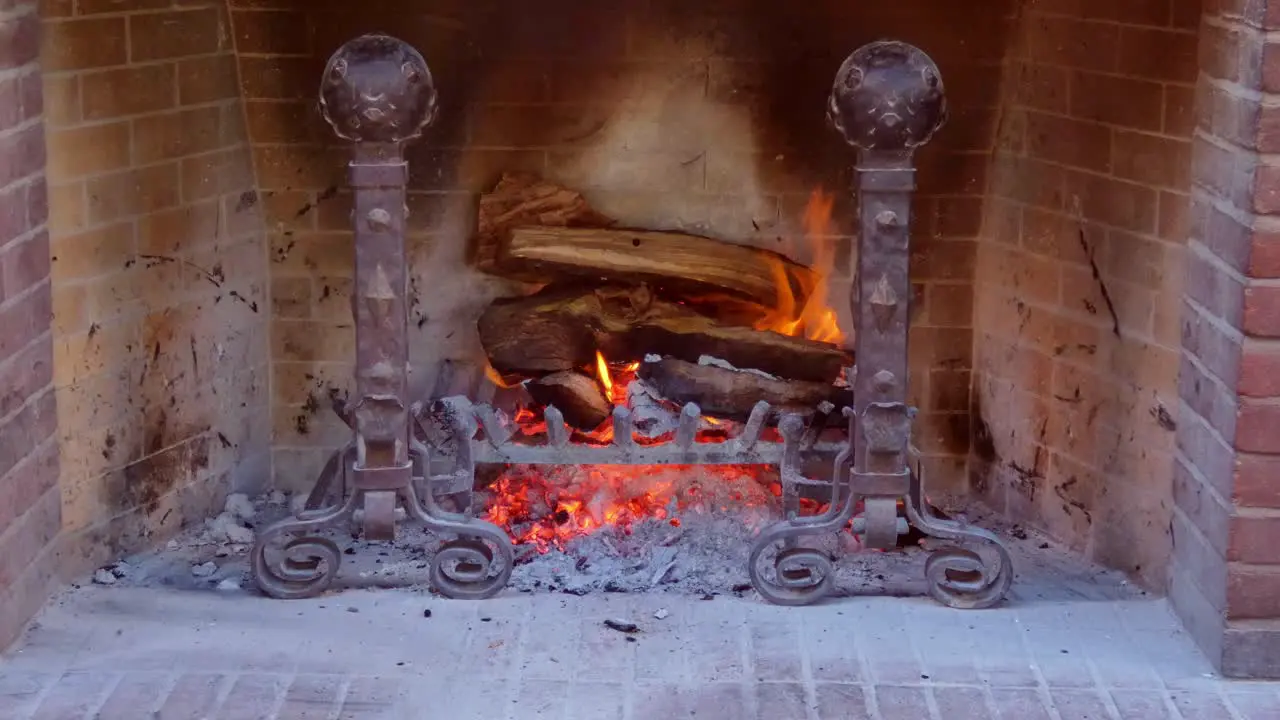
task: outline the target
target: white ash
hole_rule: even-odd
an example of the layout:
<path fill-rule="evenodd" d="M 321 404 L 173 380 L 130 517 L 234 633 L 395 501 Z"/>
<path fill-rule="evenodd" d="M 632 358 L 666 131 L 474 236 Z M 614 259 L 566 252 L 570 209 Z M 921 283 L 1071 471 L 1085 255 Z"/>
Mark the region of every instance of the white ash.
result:
<path fill-rule="evenodd" d="M 731 371 L 752 374 L 771 380 L 778 380 L 779 378 L 764 371 L 752 368 L 738 368 L 727 361 L 716 357 L 704 354 L 699 357 L 697 364 L 701 366 L 715 367 Z"/>
<path fill-rule="evenodd" d="M 207 578 L 217 573 L 218 567 L 214 562 L 210 561 L 197 565 L 192 566 L 191 573 L 194 577 L 201 578 Z"/>
<path fill-rule="evenodd" d="M 229 513 L 237 519 L 244 521 L 249 521 L 253 519 L 257 511 L 255 506 L 251 499 L 245 494 L 239 493 L 234 493 L 227 496 L 224 506 L 224 512 Z"/>
<path fill-rule="evenodd" d="M 681 514 L 679 528 L 662 519 L 636 523 L 629 534 L 615 527 L 573 540 L 564 549 L 537 556 L 527 545 L 514 548 L 519 559 L 506 594 L 517 592 L 668 592 L 706 597 L 729 593 L 752 596 L 746 564 L 757 529 L 778 520 L 776 506 L 711 505 Z M 233 583 L 251 594 L 258 592 L 248 580 L 247 545 L 210 544 L 207 530 L 197 525 L 163 546 L 101 569 L 114 577 L 114 586 L 186 588 L 194 590 L 233 592 Z M 1035 532 L 1000 520 L 984 507 L 968 505 L 970 521 L 996 532 L 1008 545 L 1018 573 L 1014 589 L 1018 600 L 1062 599 L 1052 593 L 1068 579 L 1077 594 L 1079 586 L 1095 586 L 1098 599 L 1135 593 L 1121 573 L 1100 569 Z M 352 539 L 352 529 L 345 525 L 318 533 L 343 549 L 341 572 L 333 590 L 368 585 L 406 587 L 429 593 L 428 574 L 432 555 L 446 538 L 427 532 L 414 522 L 399 526 L 396 541 L 388 543 Z M 822 548 L 836 558 L 836 595 L 864 594 L 926 596 L 923 567 L 927 553 L 920 547 L 884 552 L 859 552 L 858 541 L 847 533 L 827 533 L 802 544 Z M 283 517 L 286 509 L 266 496 L 256 499 L 260 528 Z M 934 498 L 948 514 L 955 515 L 962 507 Z M 204 578 L 193 575 L 193 567 L 211 573 Z M 670 570 L 654 580 L 670 564 Z"/>
<path fill-rule="evenodd" d="M 253 530 L 243 526 L 237 516 L 231 512 L 224 511 L 215 518 L 206 522 L 209 537 L 216 543 L 223 542 L 237 544 L 248 544 L 253 543 L 255 535 Z"/>
<path fill-rule="evenodd" d="M 288 497 L 283 491 L 275 490 L 269 493 L 266 499 L 266 504 L 273 506 L 284 506 L 288 501 Z"/>
<path fill-rule="evenodd" d="M 115 584 L 118 578 L 113 572 L 105 568 L 96 570 L 92 577 L 92 581 L 96 584 L 103 585 L 111 585 Z"/>
<path fill-rule="evenodd" d="M 667 433 L 674 432 L 678 426 L 678 413 L 670 408 L 653 389 L 641 380 L 634 380 L 627 387 L 627 406 L 632 411 L 633 427 L 637 434 L 649 439 L 657 438 Z"/>

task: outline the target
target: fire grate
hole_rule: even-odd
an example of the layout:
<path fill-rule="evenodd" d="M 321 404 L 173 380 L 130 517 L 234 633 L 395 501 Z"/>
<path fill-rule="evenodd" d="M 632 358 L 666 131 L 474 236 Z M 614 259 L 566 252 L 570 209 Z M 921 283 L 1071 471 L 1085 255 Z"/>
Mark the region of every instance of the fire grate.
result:
<path fill-rule="evenodd" d="M 924 569 L 932 597 L 955 608 L 985 608 L 1000 602 L 1012 586 L 1010 555 L 995 535 L 964 522 L 934 517 L 924 497 L 922 471 L 910 439 L 913 410 L 906 405 L 909 281 L 910 207 L 915 185 L 914 149 L 925 144 L 946 120 L 946 97 L 936 65 L 922 51 L 901 42 L 881 41 L 857 49 L 840 68 L 829 102 L 828 119 L 858 153 L 860 231 L 854 294 L 856 367 L 848 373 L 855 401 L 841 411 L 848 420 L 848 439 L 838 444 L 817 441 L 822 422 L 787 413 L 777 421 L 781 442 L 761 438 L 773 408 L 758 402 L 738 436 L 724 443 L 698 440 L 699 407 L 691 402 L 682 408 L 673 440 L 641 445 L 633 439 L 631 410 L 620 406 L 613 410 L 613 440 L 597 446 L 574 442 L 559 410 L 547 406 L 545 442 L 520 443 L 493 408 L 453 397 L 426 407 L 407 398 L 407 279 L 404 240 L 406 164 L 402 149 L 435 119 L 436 95 L 428 67 L 419 53 L 403 42 L 383 35 L 366 35 L 348 42 L 329 59 L 321 89 L 321 109 L 338 136 L 354 144 L 348 175 L 353 188 L 356 276 L 353 309 L 357 331 L 357 392 L 353 404 L 335 400 L 335 410 L 352 429 L 353 441 L 332 456 L 318 479 L 305 510 L 261 531 L 251 557 L 252 574 L 264 594 L 279 598 L 311 597 L 325 590 L 336 577 L 341 555 L 333 541 L 308 533 L 358 519 L 368 540 L 393 540 L 400 511 L 429 530 L 451 536 L 435 554 L 429 571 L 433 587 L 453 598 L 488 598 L 504 588 L 515 563 L 511 540 L 500 527 L 472 516 L 476 464 L 777 465 L 782 482 L 785 519 L 764 530 L 752 546 L 749 571 L 754 588 L 771 603 L 809 605 L 833 591 L 834 560 L 825 552 L 802 545 L 803 537 L 852 529 L 866 548 L 889 549 L 911 528 L 950 543 L 932 551 Z M 806 453 L 836 453 L 831 482 L 808 479 L 800 469 Z M 799 488 L 816 484 L 831 493 L 826 510 L 810 517 L 800 515 Z M 449 472 L 431 472 L 432 450 L 448 447 L 454 463 Z M 441 498 L 461 495 L 466 512 L 447 510 Z M 320 507 L 340 478 L 339 502 Z M 814 418 L 822 418 L 834 408 L 821 408 Z"/>

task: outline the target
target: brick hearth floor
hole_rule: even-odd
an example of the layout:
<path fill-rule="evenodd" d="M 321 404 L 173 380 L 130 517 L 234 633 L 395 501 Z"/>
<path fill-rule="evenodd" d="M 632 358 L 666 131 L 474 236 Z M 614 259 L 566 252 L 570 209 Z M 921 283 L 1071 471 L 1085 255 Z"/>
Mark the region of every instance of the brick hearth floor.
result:
<path fill-rule="evenodd" d="M 990 611 L 953 612 L 920 598 L 856 598 L 808 608 L 781 608 L 730 595 L 707 600 L 675 595 L 510 595 L 484 602 L 454 602 L 410 590 L 351 590 L 307 601 L 273 601 L 246 593 L 90 586 L 66 592 L 53 601 L 21 644 L 0 661 L 0 718 L 139 720 L 146 718 L 308 718 L 575 719 L 900 719 L 904 720 L 1168 718 L 1257 720 L 1280 717 L 1280 685 L 1228 682 L 1216 678 L 1161 600 L 1028 600 Z M 603 619 L 632 619 L 641 629 L 631 637 L 603 626 Z"/>

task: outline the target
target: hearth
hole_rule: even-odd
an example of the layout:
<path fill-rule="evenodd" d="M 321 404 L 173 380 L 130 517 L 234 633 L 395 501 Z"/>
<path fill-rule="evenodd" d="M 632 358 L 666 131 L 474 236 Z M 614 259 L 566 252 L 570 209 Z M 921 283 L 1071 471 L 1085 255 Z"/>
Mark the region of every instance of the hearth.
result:
<path fill-rule="evenodd" d="M 449 598 L 485 598 L 503 590 L 516 561 L 509 531 L 478 516 L 476 471 L 479 464 L 607 466 L 755 466 L 776 469 L 785 519 L 762 530 L 750 549 L 751 584 L 769 601 L 790 606 L 815 602 L 831 591 L 835 572 L 828 552 L 803 545 L 806 536 L 850 530 L 866 548 L 889 549 L 911 528 L 956 544 L 934 550 L 925 568 L 931 595 L 951 607 L 979 608 L 999 603 L 1013 579 L 1008 553 L 994 534 L 934 515 L 925 499 L 921 466 L 910 439 L 913 411 L 908 405 L 907 345 L 911 288 L 908 275 L 915 148 L 927 143 L 948 116 L 939 69 L 922 51 L 901 42 L 876 42 L 856 50 L 839 69 L 827 111 L 831 124 L 858 153 L 860 223 L 852 307 L 856 324 L 853 363 L 844 367 L 838 345 L 822 346 L 769 332 L 745 342 L 770 344 L 763 356 L 825 361 L 832 372 L 813 371 L 830 384 L 838 370 L 846 389 L 831 384 L 820 399 L 805 408 L 766 367 L 726 368 L 724 358 L 686 358 L 689 338 L 658 321 L 627 328 L 627 338 L 666 336 L 665 354 L 646 355 L 635 369 L 668 400 L 679 398 L 662 379 L 674 374 L 696 389 L 703 377 L 743 372 L 753 380 L 722 393 L 714 414 L 732 415 L 734 407 L 749 407 L 741 423 L 726 427 L 691 399 L 682 402 L 668 432 L 637 439 L 635 391 L 601 417 L 567 423 L 556 397 L 583 416 L 567 389 L 587 376 L 573 374 L 556 384 L 539 379 L 546 402 L 534 432 L 490 405 L 459 396 L 434 399 L 410 397 L 408 378 L 409 283 L 405 259 L 405 191 L 409 170 L 403 151 L 434 119 L 437 93 L 424 57 L 399 39 L 368 34 L 346 43 L 329 60 L 320 89 L 323 114 L 339 137 L 353 143 L 348 179 L 354 193 L 355 281 L 351 304 L 356 326 L 355 394 L 351 402 L 335 396 L 334 409 L 353 432 L 351 442 L 333 455 L 317 481 L 305 510 L 260 532 L 251 557 L 252 573 L 263 592 L 277 598 L 309 597 L 325 590 L 337 574 L 341 553 L 318 530 L 357 518 L 367 539 L 393 539 L 399 518 L 409 517 L 449 537 L 431 559 L 431 584 Z M 806 478 L 803 458 L 834 454 L 830 478 Z M 682 316 L 680 327 L 715 335 L 720 347 L 739 347 L 720 330 Z M 599 379 L 612 391 L 609 367 L 597 348 Z M 849 422 L 836 440 L 826 426 L 833 415 Z M 715 289 L 740 289 L 739 277 L 721 276 Z M 791 398 L 783 408 L 741 393 Z M 644 272 L 661 282 L 670 275 L 650 260 Z M 622 236 L 637 248 L 660 238 Z M 624 259 L 626 243 L 602 251 Z M 519 320 L 490 339 L 519 331 Z M 974 543 L 988 546 L 987 555 L 968 548 Z M 276 548 L 278 539 L 299 536 Z"/>

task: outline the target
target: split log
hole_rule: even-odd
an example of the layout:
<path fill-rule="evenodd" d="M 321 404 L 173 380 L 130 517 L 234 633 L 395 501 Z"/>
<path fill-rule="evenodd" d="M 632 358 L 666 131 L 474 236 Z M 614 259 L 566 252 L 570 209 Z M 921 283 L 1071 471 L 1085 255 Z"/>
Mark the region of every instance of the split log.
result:
<path fill-rule="evenodd" d="M 485 310 L 478 321 L 479 337 L 493 367 L 500 372 L 538 375 L 592 366 L 597 350 L 613 361 L 637 361 L 650 353 L 695 362 L 704 354 L 720 358 L 739 368 L 760 370 L 779 377 L 830 384 L 853 359 L 847 351 L 834 345 L 744 327 L 723 325 L 680 304 L 654 298 L 647 286 L 632 287 L 602 287 L 591 290 L 572 288 L 548 288 L 530 296 L 497 300 Z"/>
<path fill-rule="evenodd" d="M 682 405 L 689 402 L 696 403 L 706 415 L 745 421 L 758 401 L 764 400 L 781 413 L 812 415 L 823 402 L 848 402 L 852 397 L 839 397 L 849 393 L 826 383 L 768 378 L 761 375 L 688 362 L 672 358 L 665 358 L 655 361 L 643 361 L 637 375 L 666 400 Z"/>
<path fill-rule="evenodd" d="M 473 255 L 474 266 L 485 272 L 525 282 L 551 282 L 575 279 L 626 283 L 647 282 L 677 297 L 693 299 L 706 295 L 726 295 L 760 306 L 766 311 L 782 309 L 798 314 L 818 282 L 814 271 L 772 251 L 690 234 L 616 228 L 616 221 L 593 210 L 579 193 L 527 175 L 505 175 L 494 189 L 481 197 Z"/>
<path fill-rule="evenodd" d="M 818 282 L 814 271 L 772 251 L 681 233 L 605 228 L 513 227 L 499 254 L 499 268 L 516 268 L 519 273 L 547 279 L 571 278 L 620 282 L 646 282 L 674 297 L 691 297 L 721 293 L 751 301 L 767 308 L 789 307 L 789 313 L 798 313 Z M 780 294 L 781 283 L 787 285 Z"/>
<path fill-rule="evenodd" d="M 581 194 L 530 175 L 509 173 L 503 175 L 494 189 L 480 197 L 476 236 L 472 251 L 474 265 L 478 270 L 534 282 L 547 280 L 539 277 L 518 277 L 515 270 L 498 271 L 497 267 L 501 248 L 511 228 L 524 226 L 593 227 L 607 227 L 614 224 L 613 220 L 593 210 Z"/>
<path fill-rule="evenodd" d="M 553 406 L 560 410 L 566 423 L 572 427 L 588 432 L 595 429 L 611 416 L 613 407 L 596 380 L 576 372 L 568 371 L 553 374 L 528 383 L 527 389 L 534 401 L 544 406 Z"/>

